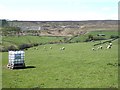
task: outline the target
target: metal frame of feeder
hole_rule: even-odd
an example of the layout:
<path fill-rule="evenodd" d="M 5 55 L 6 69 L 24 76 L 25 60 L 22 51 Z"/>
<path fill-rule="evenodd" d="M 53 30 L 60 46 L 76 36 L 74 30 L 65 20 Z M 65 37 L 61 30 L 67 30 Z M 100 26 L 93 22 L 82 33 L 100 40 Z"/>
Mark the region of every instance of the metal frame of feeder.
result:
<path fill-rule="evenodd" d="M 9 61 L 7 65 L 7 66 L 9 69 L 20 68 L 25 68 L 24 55 L 24 51 L 9 51 L 9 57 L 8 55 Z"/>

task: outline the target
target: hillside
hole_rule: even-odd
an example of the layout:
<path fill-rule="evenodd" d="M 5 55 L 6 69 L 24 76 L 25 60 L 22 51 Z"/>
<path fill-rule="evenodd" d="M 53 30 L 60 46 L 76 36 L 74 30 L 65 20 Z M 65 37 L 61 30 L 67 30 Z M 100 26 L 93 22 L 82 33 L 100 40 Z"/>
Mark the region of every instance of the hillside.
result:
<path fill-rule="evenodd" d="M 117 30 L 118 26 L 117 22 L 119 21 L 115 20 L 92 20 L 90 21 L 9 21 L 9 25 L 11 26 L 20 27 L 22 31 L 35 30 L 40 31 L 40 35 L 44 35 L 57 36 L 71 36 L 83 33 L 84 34 L 90 31 L 103 30 Z"/>
<path fill-rule="evenodd" d="M 117 29 L 117 20 L 98 20 L 94 21 L 9 21 L 5 22 L 8 23 L 5 25 L 11 26 L 7 28 L 3 28 L 5 29 L 1 30 L 2 34 L 2 42 L 0 45 L 0 51 L 5 51 L 17 49 L 26 48 L 27 46 L 27 48 L 39 45 L 49 44 L 58 43 L 66 43 L 85 42 L 93 40 L 97 41 L 98 40 L 106 40 L 115 38 L 115 39 L 119 37 L 118 34 Z M 101 33 L 106 35 L 103 37 L 96 36 Z M 18 31 L 13 31 L 18 29 L 17 28 L 19 26 Z M 16 28 L 9 28 L 11 27 L 16 27 Z"/>
<path fill-rule="evenodd" d="M 6 66 L 8 63 L 8 53 L 6 52 L 1 54 L 3 55 L 2 62 L 2 82 L 3 88 L 33 88 L 37 89 L 42 88 L 112 88 L 117 89 L 118 87 L 118 66 L 119 68 L 118 59 L 118 40 L 113 41 L 113 46 L 112 48 L 108 50 L 105 48 L 107 44 L 102 45 L 104 49 L 95 51 L 91 50 L 93 43 L 95 42 L 83 43 L 61 44 L 53 44 L 45 45 L 46 49 L 44 49 L 44 45 L 42 46 L 38 46 L 36 50 L 34 47 L 29 49 L 25 52 L 25 60 L 26 68 L 24 69 L 19 69 L 9 70 Z M 67 48 L 64 50 L 60 50 L 61 46 Z M 54 47 L 51 50 L 50 47 Z"/>

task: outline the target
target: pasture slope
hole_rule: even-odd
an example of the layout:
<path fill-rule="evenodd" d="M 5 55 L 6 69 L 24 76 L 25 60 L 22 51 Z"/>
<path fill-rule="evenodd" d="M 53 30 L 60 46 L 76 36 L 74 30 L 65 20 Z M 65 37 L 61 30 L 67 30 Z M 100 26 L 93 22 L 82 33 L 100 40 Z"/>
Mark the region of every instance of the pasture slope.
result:
<path fill-rule="evenodd" d="M 72 43 L 77 42 L 85 42 L 89 35 L 94 35 L 92 36 L 97 37 L 97 34 L 101 33 L 101 31 L 92 31 L 90 32 L 86 33 L 88 34 L 78 35 L 77 37 L 73 36 L 39 36 L 41 37 L 37 36 L 28 36 L 30 35 L 26 36 L 19 36 L 21 37 L 15 36 L 3 36 L 2 39 L 2 43 L 0 43 L 0 47 L 1 45 L 0 50 L 3 46 L 3 48 L 7 48 L 11 46 L 16 46 L 14 47 L 19 48 L 20 45 L 25 44 L 30 44 L 32 45 L 37 44 L 41 45 L 44 44 L 53 43 L 57 43 L 57 42 L 59 43 L 64 42 L 62 43 L 69 42 L 67 43 L 72 42 Z M 117 36 L 118 36 L 118 32 L 114 30 L 110 31 L 103 30 L 102 33 L 106 35 L 107 36 L 102 37 L 106 39 L 107 40 L 108 38 L 109 40 L 112 35 Z"/>
<path fill-rule="evenodd" d="M 51 44 L 43 45 L 36 47 L 38 50 L 33 47 L 25 51 L 25 62 L 27 67 L 25 69 L 9 70 L 6 66 L 8 62 L 8 53 L 3 51 L 2 56 L 3 56 L 2 61 L 2 82 L 3 88 L 117 88 L 118 86 L 118 40 L 114 40 L 116 41 L 113 41 L 113 46 L 112 48 L 107 50 L 105 44 L 103 45 L 103 49 L 94 51 L 91 49 L 93 46 L 95 42 L 88 42 L 65 44 Z M 60 50 L 61 47 L 65 47 L 65 50 Z M 52 47 L 52 49 L 49 48 Z M 43 48 L 46 47 L 45 49 Z"/>

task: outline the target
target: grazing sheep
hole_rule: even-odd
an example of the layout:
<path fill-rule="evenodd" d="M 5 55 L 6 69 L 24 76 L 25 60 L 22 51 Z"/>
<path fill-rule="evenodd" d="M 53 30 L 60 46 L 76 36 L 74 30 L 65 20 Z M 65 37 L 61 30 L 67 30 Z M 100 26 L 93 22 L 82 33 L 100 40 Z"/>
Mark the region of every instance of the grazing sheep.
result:
<path fill-rule="evenodd" d="M 99 47 L 97 47 L 97 50 L 101 48 Z"/>
<path fill-rule="evenodd" d="M 107 49 L 110 49 L 111 47 L 111 45 L 109 45 L 108 44 Z"/>
<path fill-rule="evenodd" d="M 101 49 L 104 47 L 100 46 L 100 50 Z"/>
<path fill-rule="evenodd" d="M 100 46 L 96 48 L 98 49 L 96 50 L 101 49 L 104 47 Z"/>
<path fill-rule="evenodd" d="M 95 50 L 95 48 L 92 48 L 92 50 Z"/>
<path fill-rule="evenodd" d="M 62 50 L 65 50 L 65 47 L 62 47 Z"/>
<path fill-rule="evenodd" d="M 60 50 L 65 50 L 65 47 L 61 47 L 63 48 L 60 48 Z"/>
<path fill-rule="evenodd" d="M 62 48 L 59 49 L 62 50 Z"/>
<path fill-rule="evenodd" d="M 112 43 L 109 43 L 110 46 L 112 46 Z"/>
<path fill-rule="evenodd" d="M 33 48 L 37 50 L 39 49 L 37 48 Z"/>
<path fill-rule="evenodd" d="M 38 50 L 38 48 L 35 49 Z"/>

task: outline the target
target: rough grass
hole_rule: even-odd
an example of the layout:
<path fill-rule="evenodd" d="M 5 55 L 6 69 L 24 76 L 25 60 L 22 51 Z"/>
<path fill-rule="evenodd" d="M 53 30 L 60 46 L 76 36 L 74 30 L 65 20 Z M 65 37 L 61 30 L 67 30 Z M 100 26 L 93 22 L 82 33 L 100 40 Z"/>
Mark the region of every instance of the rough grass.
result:
<path fill-rule="evenodd" d="M 97 35 L 98 34 L 102 34 L 100 33 L 105 34 L 104 38 L 106 39 L 110 39 L 110 36 L 113 35 L 118 36 L 118 32 L 114 30 L 115 31 L 93 31 L 86 33 L 88 34 L 82 35 L 81 35 L 72 39 L 71 42 L 78 42 L 76 41 L 81 42 L 87 41 L 86 40 L 88 37 L 88 35 L 93 35 L 95 38 Z"/>
<path fill-rule="evenodd" d="M 42 36 L 41 37 L 37 36 L 19 36 L 21 37 L 15 36 L 3 36 L 2 40 L 2 44 L 1 42 L 0 47 L 4 46 L 2 47 L 6 48 L 12 45 L 16 46 L 18 48 L 20 45 L 25 44 L 42 44 L 49 43 L 54 42 L 52 43 L 56 42 L 60 42 L 60 39 L 62 42 L 64 37 L 56 37 Z"/>
<path fill-rule="evenodd" d="M 25 52 L 25 62 L 27 67 L 26 69 L 10 70 L 9 70 L 6 66 L 8 62 L 8 53 L 5 52 L 1 54 L 3 54 L 2 63 L 2 82 L 3 88 L 117 88 L 118 86 L 118 42 L 116 39 L 113 43 L 113 47 L 111 49 L 107 50 L 106 50 L 104 45 L 103 50 L 99 50 L 93 51 L 91 49 L 94 43 L 93 42 L 83 43 L 63 44 L 57 44 L 49 45 L 37 46 L 38 50 L 34 49 L 34 47 L 29 49 Z M 64 52 L 59 49 L 64 46 L 65 48 Z M 50 47 L 54 47 L 51 50 Z M 43 48 L 46 47 L 46 49 Z"/>
<path fill-rule="evenodd" d="M 58 41 L 64 38 L 62 37 L 55 37 L 41 36 L 43 37 L 35 36 L 19 36 L 21 37 L 15 36 L 7 36 L 6 38 L 6 36 L 2 38 L 2 41 L 5 42 L 13 43 L 18 45 L 24 43 L 43 43 L 50 42 L 54 41 L 52 42 Z"/>
<path fill-rule="evenodd" d="M 5 47 L 7 47 L 11 45 L 13 45 L 17 46 L 23 44 L 30 44 L 39 43 L 37 44 L 42 43 L 57 42 L 64 41 L 64 38 L 68 39 L 72 37 L 56 37 L 42 36 L 38 37 L 40 36 L 19 36 L 21 37 L 15 36 L 3 36 L 2 40 L 2 44 L 1 45 Z M 94 36 L 98 36 L 96 35 L 101 33 L 100 31 L 93 31 L 91 32 L 90 32 L 84 35 L 81 35 L 70 40 L 69 42 L 82 42 L 86 41 L 86 40 L 90 34 Z M 103 31 L 102 33 L 104 34 L 107 35 L 103 38 L 109 39 L 111 35 L 118 35 L 118 32 L 116 31 Z"/>
<path fill-rule="evenodd" d="M 115 35 L 118 36 L 118 31 L 112 30 L 114 31 L 94 31 L 90 32 L 91 35 L 96 36 L 98 35 L 96 34 L 105 34 L 104 38 L 105 37 L 107 39 L 109 39 L 111 35 Z"/>

